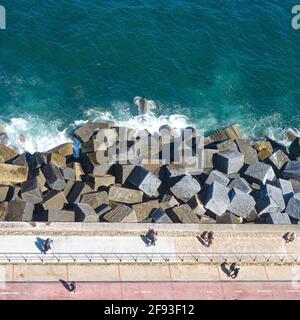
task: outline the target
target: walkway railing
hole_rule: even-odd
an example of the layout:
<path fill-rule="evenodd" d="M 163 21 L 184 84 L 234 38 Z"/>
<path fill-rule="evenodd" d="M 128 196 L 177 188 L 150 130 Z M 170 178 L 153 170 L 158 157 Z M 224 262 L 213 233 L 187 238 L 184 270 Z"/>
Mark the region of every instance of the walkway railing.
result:
<path fill-rule="evenodd" d="M 300 254 L 272 253 L 274 254 L 258 253 L 234 253 L 230 254 L 226 253 L 176 253 L 49 253 L 45 254 L 41 253 L 0 253 L 0 263 L 217 263 L 228 262 L 251 263 L 300 263 Z"/>

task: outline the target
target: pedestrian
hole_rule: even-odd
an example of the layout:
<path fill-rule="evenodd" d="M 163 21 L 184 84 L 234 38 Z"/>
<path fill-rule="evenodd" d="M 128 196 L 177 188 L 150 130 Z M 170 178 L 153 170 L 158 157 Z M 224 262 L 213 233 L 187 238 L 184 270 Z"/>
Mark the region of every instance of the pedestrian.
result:
<path fill-rule="evenodd" d="M 72 281 L 69 285 L 69 291 L 72 293 L 76 293 L 76 285 L 75 281 Z"/>
<path fill-rule="evenodd" d="M 295 239 L 295 233 L 290 233 L 290 231 L 287 235 L 286 239 L 286 243 L 293 242 Z"/>
<path fill-rule="evenodd" d="M 233 271 L 232 271 L 230 276 L 231 276 L 232 279 L 235 279 L 238 275 L 240 268 L 235 267 Z"/>
<path fill-rule="evenodd" d="M 156 238 L 158 234 L 154 229 L 150 229 L 147 234 L 146 237 L 148 241 L 148 245 L 147 243 L 148 246 L 155 245 L 157 238 Z"/>
<path fill-rule="evenodd" d="M 49 238 L 47 238 L 44 245 L 44 252 L 46 255 L 47 251 L 49 251 L 51 248 L 51 243 L 53 243 L 53 241 Z"/>
<path fill-rule="evenodd" d="M 229 272 L 228 276 L 231 276 L 234 271 L 236 267 L 236 263 L 232 263 L 229 268 Z"/>
<path fill-rule="evenodd" d="M 207 235 L 207 246 L 210 247 L 208 246 L 212 245 L 212 241 L 214 238 L 213 237 L 213 233 L 211 230 Z"/>

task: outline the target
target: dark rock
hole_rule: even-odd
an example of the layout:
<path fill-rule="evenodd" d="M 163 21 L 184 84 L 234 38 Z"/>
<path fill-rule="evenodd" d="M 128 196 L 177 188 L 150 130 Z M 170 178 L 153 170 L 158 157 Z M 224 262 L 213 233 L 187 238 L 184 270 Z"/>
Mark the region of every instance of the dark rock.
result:
<path fill-rule="evenodd" d="M 151 219 L 156 223 L 172 223 L 172 221 L 166 213 L 160 208 L 156 209 L 150 214 Z"/>
<path fill-rule="evenodd" d="M 289 179 L 300 180 L 300 161 L 291 161 L 287 163 L 283 171 L 283 176 L 285 179 Z"/>
<path fill-rule="evenodd" d="M 21 184 L 21 195 L 23 200 L 30 203 L 35 204 L 41 203 L 43 200 L 42 194 L 40 190 L 40 186 L 38 182 L 37 178 L 33 178 Z"/>
<path fill-rule="evenodd" d="M 125 184 L 126 181 L 129 176 L 134 169 L 135 167 L 135 165 L 125 165 L 115 164 L 113 167 L 113 173 L 116 179 L 116 183 Z"/>
<path fill-rule="evenodd" d="M 76 181 L 73 186 L 67 197 L 69 203 L 77 203 L 79 202 L 82 195 L 86 193 L 89 193 L 93 191 L 91 187 L 85 183 L 83 182 Z"/>
<path fill-rule="evenodd" d="M 52 163 L 48 163 L 48 164 L 42 167 L 42 171 L 48 184 L 51 189 L 59 191 L 63 190 L 65 188 L 66 184 L 65 180 L 59 168 L 53 164 Z"/>
<path fill-rule="evenodd" d="M 289 148 L 289 152 L 292 157 L 295 158 L 299 157 L 300 155 L 300 137 L 296 137 L 291 144 Z"/>

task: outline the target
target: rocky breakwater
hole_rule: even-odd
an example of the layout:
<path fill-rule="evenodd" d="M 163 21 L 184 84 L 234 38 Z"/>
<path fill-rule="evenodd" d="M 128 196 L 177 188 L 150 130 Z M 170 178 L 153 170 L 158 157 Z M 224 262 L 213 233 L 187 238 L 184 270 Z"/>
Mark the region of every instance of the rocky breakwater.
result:
<path fill-rule="evenodd" d="M 81 144 L 80 152 L 74 152 L 73 143 L 66 143 L 44 153 L 21 154 L 6 145 L 5 133 L 1 132 L 0 157 L 0 220 L 5 221 L 93 222 L 111 222 L 192 223 L 225 223 L 230 224 L 253 223 L 286 224 L 297 223 L 300 219 L 300 138 L 294 137 L 289 148 L 268 138 L 255 141 L 241 137 L 239 125 L 233 125 L 204 138 L 197 130 L 190 128 L 180 132 L 166 125 L 161 127 L 158 133 L 152 135 L 146 130 L 137 133 L 134 129 L 117 127 L 113 122 L 88 122 L 74 132 L 74 139 L 78 139 Z"/>

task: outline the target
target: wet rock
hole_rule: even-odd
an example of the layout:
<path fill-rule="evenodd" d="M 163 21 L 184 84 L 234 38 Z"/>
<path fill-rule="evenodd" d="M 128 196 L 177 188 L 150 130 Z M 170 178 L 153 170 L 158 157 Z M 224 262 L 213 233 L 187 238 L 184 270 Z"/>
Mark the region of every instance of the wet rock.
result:
<path fill-rule="evenodd" d="M 32 221 L 33 215 L 34 205 L 25 201 L 21 200 L 13 200 L 9 202 L 6 213 L 6 218 L 4 218 L 8 221 L 19 221 L 28 222 Z"/>
<path fill-rule="evenodd" d="M 215 141 L 224 141 L 230 139 L 237 139 L 241 138 L 240 126 L 238 124 L 234 124 L 224 129 L 216 131 L 212 136 L 211 134 L 211 139 Z"/>
<path fill-rule="evenodd" d="M 51 189 L 59 191 L 63 190 L 65 188 L 66 184 L 65 180 L 59 168 L 55 165 L 51 163 L 48 163 L 48 164 L 42 167 L 42 172 L 44 175 L 47 182 L 47 183 Z"/>
<path fill-rule="evenodd" d="M 300 180 L 300 161 L 291 161 L 287 163 L 283 171 L 283 176 L 285 179 L 289 179 Z"/>
<path fill-rule="evenodd" d="M 244 178 L 238 177 L 233 180 L 232 180 L 228 186 L 228 188 L 232 189 L 235 188 L 247 194 L 250 194 L 252 191 L 252 189 L 249 184 Z"/>
<path fill-rule="evenodd" d="M 237 139 L 235 141 L 238 147 L 238 149 L 244 156 L 244 162 L 249 165 L 256 161 L 258 161 L 258 156 L 256 151 L 252 146 L 251 140 L 247 139 Z"/>
<path fill-rule="evenodd" d="M 214 183 L 214 182 L 218 182 L 225 186 L 227 186 L 230 181 L 230 179 L 223 173 L 217 170 L 212 170 L 214 171 L 211 171 L 206 181 L 205 182 L 206 185 L 210 185 Z"/>
<path fill-rule="evenodd" d="M 64 143 L 48 151 L 50 153 L 54 153 L 58 154 L 63 157 L 72 156 L 74 152 L 73 148 L 73 144 L 71 143 Z"/>
<path fill-rule="evenodd" d="M 47 156 L 47 155 L 41 152 L 35 152 L 33 156 L 36 169 L 37 168 L 39 168 L 44 165 L 48 163 Z"/>
<path fill-rule="evenodd" d="M 265 223 L 270 224 L 288 225 L 292 223 L 291 222 L 288 214 L 287 213 L 279 212 L 275 212 L 273 213 L 267 213 L 265 219 Z"/>
<path fill-rule="evenodd" d="M 215 165 L 215 169 L 216 169 L 224 173 L 229 174 L 238 173 L 243 166 L 244 164 L 244 155 L 241 153 L 237 151 L 230 151 L 228 152 L 222 152 L 215 155 L 214 161 Z"/>
<path fill-rule="evenodd" d="M 101 204 L 109 204 L 107 192 L 103 192 L 98 192 L 90 193 L 82 195 L 80 202 L 81 203 L 86 203 L 88 204 L 94 209 L 98 208 Z"/>
<path fill-rule="evenodd" d="M 300 193 L 296 193 L 289 201 L 286 209 L 286 213 L 291 217 L 297 220 L 300 220 Z"/>
<path fill-rule="evenodd" d="M 255 144 L 254 147 L 258 152 L 258 157 L 260 161 L 263 161 L 270 157 L 273 153 L 273 148 L 270 142 L 266 141 L 260 141 Z"/>
<path fill-rule="evenodd" d="M 289 152 L 291 156 L 295 159 L 295 158 L 300 157 L 300 137 L 296 137 L 292 142 L 289 148 Z"/>
<path fill-rule="evenodd" d="M 112 186 L 109 191 L 109 200 L 112 201 L 130 204 L 138 203 L 142 202 L 143 198 L 143 192 L 141 191 L 125 188 L 114 186 Z"/>
<path fill-rule="evenodd" d="M 247 219 L 248 217 L 255 208 L 256 203 L 253 197 L 250 195 L 239 190 L 235 188 L 231 190 L 229 195 L 230 199 L 230 204 L 226 210 L 234 214 L 243 218 Z"/>
<path fill-rule="evenodd" d="M 83 142 L 88 142 L 96 131 L 100 129 L 106 129 L 110 128 L 114 126 L 114 122 L 91 122 L 89 121 L 84 125 L 76 130 L 75 129 L 74 135 L 78 138 Z"/>
<path fill-rule="evenodd" d="M 190 209 L 189 205 L 185 204 L 185 205 L 178 206 L 173 208 L 170 213 L 169 215 L 173 222 L 176 223 L 181 223 L 192 224 L 196 223 L 196 224 L 200 223 L 200 220 L 198 216 L 192 212 L 191 207 Z"/>
<path fill-rule="evenodd" d="M 133 209 L 123 204 L 119 205 L 117 207 L 105 214 L 103 216 L 104 221 L 118 223 L 119 222 L 127 223 L 138 222 L 136 215 L 136 214 L 133 210 Z"/>
<path fill-rule="evenodd" d="M 18 155 L 17 151 L 3 144 L 0 144 L 0 161 L 3 162 L 11 161 L 18 156 Z"/>
<path fill-rule="evenodd" d="M 137 220 L 139 222 L 141 222 L 149 217 L 151 212 L 155 209 L 160 207 L 158 200 L 154 200 L 134 205 L 133 204 L 132 208 L 136 214 Z"/>
<path fill-rule="evenodd" d="M 136 166 L 127 179 L 128 182 L 135 187 L 140 189 L 142 191 L 149 197 L 157 197 L 159 196 L 158 189 L 160 187 L 161 183 L 160 179 L 159 179 L 152 173 L 148 171 L 144 168 L 140 166 Z"/>
<path fill-rule="evenodd" d="M 151 219 L 156 223 L 172 223 L 172 221 L 168 215 L 160 208 L 156 209 L 150 214 Z"/>
<path fill-rule="evenodd" d="M 222 184 L 216 181 L 214 183 L 209 186 L 206 192 L 206 195 L 204 204 L 206 209 L 212 212 L 218 216 L 222 216 L 226 211 L 230 204 L 229 192 L 230 190 Z"/>
<path fill-rule="evenodd" d="M 67 167 L 66 162 L 66 157 L 63 156 L 57 153 L 51 153 L 47 155 L 47 159 L 48 163 L 50 162 L 55 165 L 59 168 L 65 168 Z"/>
<path fill-rule="evenodd" d="M 38 182 L 37 178 L 33 178 L 21 184 L 21 196 L 23 200 L 30 203 L 35 204 L 41 203 L 43 200 L 42 194 L 40 188 L 39 182 Z"/>
<path fill-rule="evenodd" d="M 249 166 L 245 172 L 245 175 L 247 179 L 251 182 L 253 182 L 257 183 L 261 185 L 265 185 L 268 180 L 273 181 L 276 177 L 273 169 L 270 165 L 257 161 L 259 162 L 254 162 Z"/>
<path fill-rule="evenodd" d="M 195 179 L 191 176 L 187 175 L 188 176 L 185 176 L 170 189 L 170 190 L 175 197 L 186 203 L 190 200 L 193 196 L 201 191 L 201 187 L 197 180 Z"/>
<path fill-rule="evenodd" d="M 27 166 L 19 166 L 7 164 L 4 164 L 0 163 L 0 184 L 8 185 L 13 184 L 18 184 L 26 181 L 28 177 L 28 171 L 29 171 Z"/>
<path fill-rule="evenodd" d="M 57 210 L 61 210 L 64 206 L 64 205 L 68 203 L 68 202 L 63 192 L 54 190 L 51 190 L 45 194 L 43 198 L 43 202 L 42 206 L 44 210 L 48 210 L 50 209 Z"/>
<path fill-rule="evenodd" d="M 10 190 L 9 186 L 1 185 L 0 186 L 0 202 L 2 202 L 6 200 L 7 200 L 9 191 Z"/>
<path fill-rule="evenodd" d="M 285 202 L 283 197 L 282 190 L 279 188 L 270 184 L 266 184 L 259 192 L 257 195 L 256 200 L 256 207 L 257 211 L 260 215 L 264 213 L 282 212 L 285 208 Z"/>
<path fill-rule="evenodd" d="M 95 211 L 89 204 L 85 203 L 78 203 L 74 206 L 75 214 L 75 221 L 77 222 L 81 222 L 92 223 L 99 222 L 99 216 Z"/>
<path fill-rule="evenodd" d="M 48 222 L 75 222 L 75 213 L 74 211 L 66 210 L 54 210 L 50 209 L 49 211 L 48 209 Z"/>

